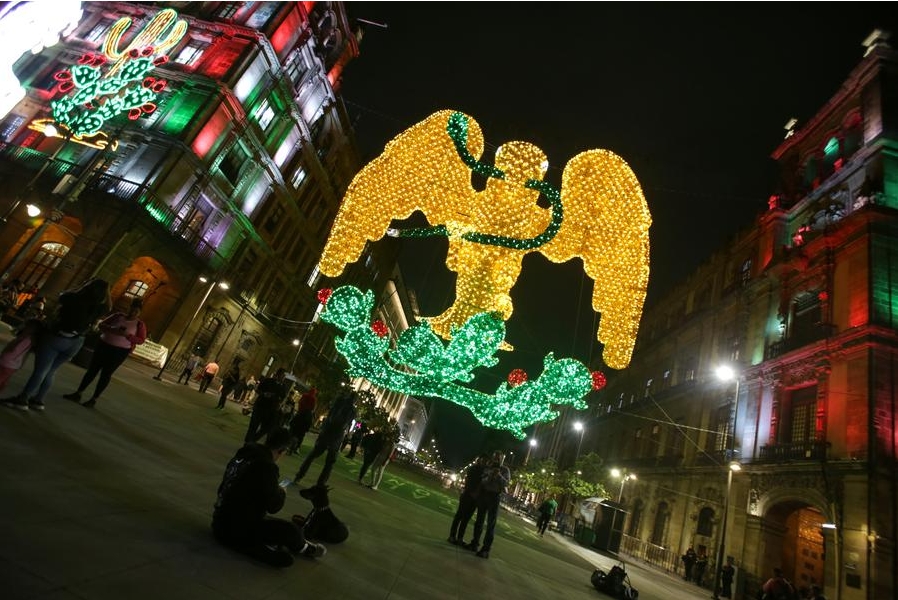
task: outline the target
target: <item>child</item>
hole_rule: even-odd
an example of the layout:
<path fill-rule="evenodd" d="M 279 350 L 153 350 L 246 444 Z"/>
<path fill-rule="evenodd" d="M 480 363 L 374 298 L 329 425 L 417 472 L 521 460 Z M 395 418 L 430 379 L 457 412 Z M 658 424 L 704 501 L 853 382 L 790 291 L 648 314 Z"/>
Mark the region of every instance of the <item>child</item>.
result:
<path fill-rule="evenodd" d="M 0 391 L 4 388 L 11 376 L 22 367 L 27 354 L 32 348 L 42 325 L 41 321 L 34 319 L 28 319 L 23 325 L 15 337 L 0 352 Z"/>

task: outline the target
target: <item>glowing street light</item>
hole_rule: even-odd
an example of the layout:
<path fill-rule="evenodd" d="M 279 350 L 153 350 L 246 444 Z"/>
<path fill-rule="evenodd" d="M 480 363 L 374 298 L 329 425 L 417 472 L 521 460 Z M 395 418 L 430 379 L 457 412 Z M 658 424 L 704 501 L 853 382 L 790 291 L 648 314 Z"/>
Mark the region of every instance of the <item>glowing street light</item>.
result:
<path fill-rule="evenodd" d="M 717 591 L 719 588 L 721 580 L 723 562 L 725 554 L 725 548 L 727 528 L 727 524 L 733 473 L 741 470 L 741 464 L 735 461 L 731 461 L 728 466 L 727 486 L 724 504 L 723 517 L 721 524 L 721 532 L 718 550 L 716 569 L 713 598 L 716 600 L 719 598 Z"/>
<path fill-rule="evenodd" d="M 583 423 L 579 421 L 573 422 L 573 429 L 578 432 L 580 435 L 578 443 L 578 447 L 575 461 L 579 459 L 585 428 Z"/>
<path fill-rule="evenodd" d="M 538 444 L 537 438 L 530 438 L 528 442 L 528 449 L 523 464 L 526 465 L 529 460 L 531 452 Z"/>

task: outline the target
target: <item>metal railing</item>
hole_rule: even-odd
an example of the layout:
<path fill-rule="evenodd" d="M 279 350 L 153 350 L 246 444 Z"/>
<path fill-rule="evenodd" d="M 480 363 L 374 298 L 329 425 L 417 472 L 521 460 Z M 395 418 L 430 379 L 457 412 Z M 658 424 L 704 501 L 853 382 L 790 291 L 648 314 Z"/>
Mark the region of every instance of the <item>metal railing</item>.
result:
<path fill-rule="evenodd" d="M 776 463 L 781 462 L 808 461 L 813 460 L 819 461 L 826 457 L 826 453 L 829 443 L 825 441 L 807 441 L 809 442 L 787 443 L 774 445 L 762 446 L 759 453 L 758 462 Z"/>
<path fill-rule="evenodd" d="M 676 550 L 664 547 L 624 534 L 622 538 L 620 549 L 620 553 L 626 554 L 638 560 L 664 570 L 669 573 L 676 573 L 680 564 L 680 558 L 679 554 Z"/>

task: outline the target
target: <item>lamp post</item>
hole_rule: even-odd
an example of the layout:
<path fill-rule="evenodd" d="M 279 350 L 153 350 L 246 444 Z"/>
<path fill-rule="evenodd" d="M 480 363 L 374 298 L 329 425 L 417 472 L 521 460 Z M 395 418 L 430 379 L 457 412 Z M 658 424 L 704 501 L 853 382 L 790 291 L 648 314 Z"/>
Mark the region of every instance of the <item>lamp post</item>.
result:
<path fill-rule="evenodd" d="M 532 451 L 538 444 L 537 438 L 530 438 L 528 442 L 528 448 L 523 464 L 525 466 L 527 465 Z"/>
<path fill-rule="evenodd" d="M 722 568 L 725 555 L 725 549 L 730 496 L 732 484 L 733 472 L 741 470 L 741 464 L 733 460 L 735 453 L 735 437 L 737 429 L 738 408 L 740 379 L 735 370 L 730 365 L 722 365 L 716 369 L 716 375 L 721 381 L 728 382 L 735 379 L 735 389 L 733 405 L 733 427 L 732 436 L 727 441 L 727 458 L 729 462 L 727 472 L 727 483 L 722 522 L 716 563 L 713 599 L 719 599 L 718 593 L 722 574 Z M 730 433 L 728 428 L 726 434 Z"/>
<path fill-rule="evenodd" d="M 622 501 L 623 493 L 626 482 L 630 480 L 637 480 L 637 475 L 617 468 L 613 468 L 610 470 L 612 477 L 621 479 L 617 503 L 619 506 Z M 611 552 L 613 533 L 615 529 L 618 511 L 620 512 L 619 507 L 613 507 L 612 520 L 611 525 L 609 528 L 607 546 L 607 550 Z"/>
<path fill-rule="evenodd" d="M 578 443 L 577 452 L 576 456 L 575 461 L 579 459 L 585 428 L 583 423 L 579 421 L 573 422 L 573 429 L 580 434 Z"/>
<path fill-rule="evenodd" d="M 296 362 L 315 321 L 299 323 L 308 326 L 301 339 L 293 339 L 292 344 L 297 347 L 297 349 L 292 362 L 290 372 L 290 373 L 296 376 L 294 371 Z"/>
<path fill-rule="evenodd" d="M 719 598 L 718 591 L 720 589 L 722 572 L 722 567 L 725 555 L 725 548 L 730 495 L 732 485 L 733 473 L 742 469 L 740 463 L 733 461 L 728 465 L 727 474 L 728 472 L 726 492 L 724 503 L 724 507 L 721 524 L 721 533 L 717 556 L 715 574 L 713 599 L 717 600 Z"/>
<path fill-rule="evenodd" d="M 230 286 L 225 282 L 216 280 L 210 282 L 208 278 L 201 276 L 198 280 L 203 283 L 210 283 L 202 299 L 188 322 L 185 326 L 175 344 L 172 348 L 165 362 L 160 370 L 153 378 L 158 381 L 162 381 L 162 374 L 167 367 L 190 327 L 207 301 L 216 286 L 226 291 Z"/>

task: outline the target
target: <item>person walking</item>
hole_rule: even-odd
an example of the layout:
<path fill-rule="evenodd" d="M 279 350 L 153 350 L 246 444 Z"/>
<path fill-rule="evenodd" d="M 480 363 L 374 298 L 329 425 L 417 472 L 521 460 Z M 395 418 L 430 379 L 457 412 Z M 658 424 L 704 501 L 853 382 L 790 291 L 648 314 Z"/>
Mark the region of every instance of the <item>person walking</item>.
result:
<path fill-rule="evenodd" d="M 35 346 L 35 357 L 33 371 L 21 392 L 16 396 L 0 400 L 6 406 L 20 410 L 45 410 L 43 399 L 52 385 L 55 373 L 62 364 L 72 359 L 83 346 L 85 334 L 92 328 L 99 318 L 108 313 L 111 308 L 108 282 L 101 279 L 92 279 L 76 289 L 64 291 L 59 295 L 59 303 L 55 314 L 39 337 Z"/>
<path fill-rule="evenodd" d="M 219 365 L 213 360 L 206 364 L 203 370 L 199 388 L 199 393 L 204 393 L 220 370 Z"/>
<path fill-rule="evenodd" d="M 289 390 L 289 384 L 286 379 L 286 369 L 278 368 L 275 373 L 274 377 L 265 378 L 260 381 L 257 387 L 257 397 L 253 406 L 249 424 L 244 439 L 246 443 L 255 442 L 277 427 L 280 416 L 281 405 Z"/>
<path fill-rule="evenodd" d="M 356 456 L 358 447 L 362 439 L 368 431 L 368 426 L 364 423 L 358 423 L 350 436 L 349 442 L 350 448 L 349 452 L 346 454 L 348 459 L 354 460 Z"/>
<path fill-rule="evenodd" d="M 684 581 L 692 581 L 692 570 L 697 558 L 697 556 L 692 545 L 690 545 L 682 556 L 681 559 L 684 565 Z"/>
<path fill-rule="evenodd" d="M 297 453 L 300 449 L 305 436 L 313 423 L 315 411 L 317 404 L 317 388 L 313 387 L 302 394 L 298 403 L 297 410 L 290 422 L 290 430 L 292 438 L 290 448 L 288 454 L 292 455 Z"/>
<path fill-rule="evenodd" d="M 462 491 L 459 497 L 458 506 L 450 527 L 450 533 L 447 541 L 451 544 L 462 545 L 464 541 L 465 531 L 476 509 L 478 496 L 483 477 L 485 467 L 489 457 L 481 454 L 466 471 Z"/>
<path fill-rule="evenodd" d="M 477 556 L 483 558 L 489 558 L 492 544 L 494 540 L 495 529 L 501 497 L 506 490 L 511 478 L 510 470 L 504 464 L 505 454 L 497 450 L 493 455 L 492 460 L 485 470 L 480 489 L 477 502 L 477 515 L 475 520 L 473 540 L 466 546 L 472 550 L 476 550 L 486 520 L 486 529 L 483 541 L 483 545 L 477 552 Z"/>
<path fill-rule="evenodd" d="M 235 356 L 230 367 L 222 379 L 222 384 L 217 409 L 221 410 L 225 408 L 226 402 L 228 397 L 237 386 L 241 379 L 240 366 L 241 359 Z"/>
<path fill-rule="evenodd" d="M 199 366 L 202 360 L 196 353 L 191 353 L 177 381 L 180 385 L 182 378 L 184 386 L 188 384 L 192 375 L 194 370 Z"/>
<path fill-rule="evenodd" d="M 391 461 L 395 459 L 397 452 L 397 443 L 398 439 L 395 435 L 387 438 L 387 440 L 382 449 L 375 458 L 370 471 L 370 483 L 365 485 L 373 490 L 377 490 L 382 480 L 386 467 Z"/>
<path fill-rule="evenodd" d="M 720 598 L 732 598 L 732 586 L 735 575 L 735 568 L 733 564 L 733 559 L 728 557 L 725 565 L 721 569 L 721 591 Z"/>
<path fill-rule="evenodd" d="M 275 567 L 286 567 L 293 564 L 293 556 L 297 554 L 312 558 L 323 556 L 327 549 L 322 545 L 305 540 L 302 530 L 292 522 L 268 516 L 282 510 L 286 497 L 285 491 L 279 484 L 279 471 L 277 463 L 286 451 L 290 438 L 289 432 L 279 428 L 271 433 L 264 444 L 250 443 L 243 446 L 228 463 L 218 490 L 212 521 L 212 529 L 217 541 Z"/>
<path fill-rule="evenodd" d="M 386 442 L 386 438 L 384 433 L 380 427 L 368 431 L 368 433 L 361 439 L 360 445 L 363 454 L 363 458 L 358 477 L 358 483 L 362 485 L 362 480 Z"/>
<path fill-rule="evenodd" d="M 301 465 L 293 480 L 295 484 L 299 484 L 314 460 L 326 452 L 325 463 L 317 481 L 317 486 L 324 486 L 329 478 L 347 428 L 356 416 L 356 402 L 358 395 L 356 391 L 349 388 L 340 394 L 330 409 L 326 418 L 322 425 L 313 448 Z M 304 490 L 299 493 L 305 497 Z"/>
<path fill-rule="evenodd" d="M 538 510 L 539 514 L 539 518 L 537 522 L 537 530 L 540 536 L 543 536 L 549 524 L 557 509 L 558 504 L 554 497 L 549 497 L 542 502 Z"/>
<path fill-rule="evenodd" d="M 137 345 L 143 344 L 147 336 L 146 326 L 139 317 L 142 307 L 142 299 L 136 298 L 132 301 L 127 313 L 115 312 L 104 319 L 99 325 L 101 336 L 92 355 L 90 364 L 75 392 L 63 395 L 63 398 L 76 402 L 80 402 L 82 394 L 99 374 L 99 378 L 91 398 L 81 406 L 92 408 L 111 380 L 113 374 Z"/>

